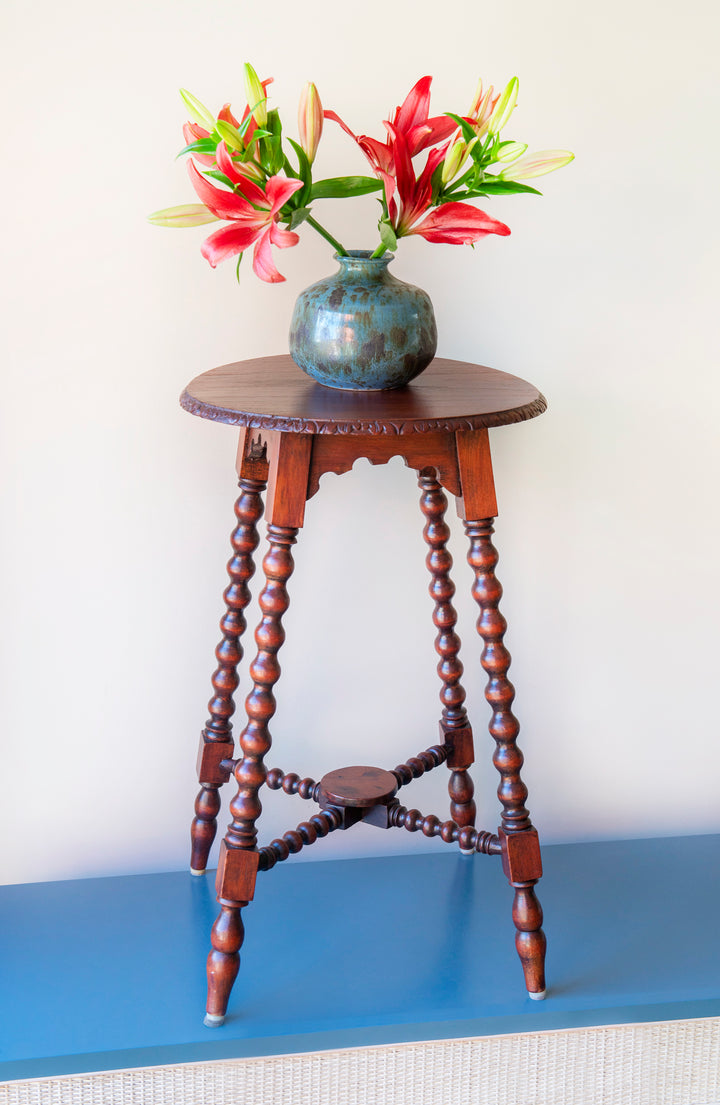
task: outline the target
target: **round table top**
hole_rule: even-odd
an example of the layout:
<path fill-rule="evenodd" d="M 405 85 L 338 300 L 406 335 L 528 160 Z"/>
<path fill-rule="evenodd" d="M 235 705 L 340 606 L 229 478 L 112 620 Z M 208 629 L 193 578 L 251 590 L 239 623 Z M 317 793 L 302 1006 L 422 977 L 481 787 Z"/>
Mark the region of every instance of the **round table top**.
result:
<path fill-rule="evenodd" d="M 397 390 L 364 392 L 330 389 L 312 380 L 286 354 L 232 363 L 207 372 L 193 379 L 179 399 L 183 408 L 193 414 L 216 421 L 247 427 L 317 434 L 411 434 L 438 430 L 451 432 L 503 425 L 533 418 L 547 409 L 544 397 L 532 384 L 512 375 L 480 365 L 438 358 L 408 386 Z"/>

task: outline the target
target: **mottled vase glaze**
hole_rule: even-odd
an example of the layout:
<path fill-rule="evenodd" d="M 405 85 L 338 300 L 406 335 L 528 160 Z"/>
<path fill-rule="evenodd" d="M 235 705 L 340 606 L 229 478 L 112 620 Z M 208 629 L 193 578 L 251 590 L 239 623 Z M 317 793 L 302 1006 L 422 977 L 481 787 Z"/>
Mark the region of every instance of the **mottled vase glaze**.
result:
<path fill-rule="evenodd" d="M 334 255 L 340 266 L 336 273 L 310 286 L 298 297 L 291 322 L 289 352 L 296 364 L 319 383 L 332 388 L 351 390 L 385 390 L 403 387 L 422 372 L 432 361 L 437 348 L 437 333 L 432 303 L 425 292 L 394 277 L 387 268 L 394 255 L 372 258 L 368 251 L 352 251 L 346 256 Z"/>

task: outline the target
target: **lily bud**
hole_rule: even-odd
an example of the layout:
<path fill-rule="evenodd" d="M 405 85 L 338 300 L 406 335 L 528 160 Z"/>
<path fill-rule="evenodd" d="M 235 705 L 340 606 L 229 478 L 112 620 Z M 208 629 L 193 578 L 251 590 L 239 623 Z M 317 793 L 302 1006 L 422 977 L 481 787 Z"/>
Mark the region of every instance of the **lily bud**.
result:
<path fill-rule="evenodd" d="M 479 138 L 474 138 L 467 144 L 462 137 L 458 136 L 453 142 L 447 153 L 442 166 L 441 176 L 442 184 L 445 185 L 454 179 L 463 167 Z"/>
<path fill-rule="evenodd" d="M 482 79 L 479 79 L 476 89 L 475 94 L 468 113 L 468 117 L 474 119 L 478 114 L 483 98 L 483 84 Z"/>
<path fill-rule="evenodd" d="M 515 142 L 502 143 L 497 155 L 496 161 L 501 162 L 511 162 L 517 160 L 528 148 L 526 144 Z"/>
<path fill-rule="evenodd" d="M 213 131 L 215 124 L 215 118 L 209 110 L 195 97 L 187 89 L 180 89 L 180 95 L 193 121 L 209 132 Z"/>
<path fill-rule="evenodd" d="M 516 105 L 519 86 L 518 77 L 513 77 L 508 83 L 500 97 L 494 109 L 488 125 L 488 132 L 492 135 L 498 134 L 508 121 Z"/>
<path fill-rule="evenodd" d="M 148 216 L 148 221 L 155 225 L 170 227 L 193 227 L 217 221 L 217 216 L 211 213 L 204 204 L 187 204 L 160 210 Z"/>
<path fill-rule="evenodd" d="M 518 180 L 528 179 L 543 175 L 565 166 L 574 159 L 574 154 L 568 151 L 560 150 L 548 150 L 524 157 L 516 161 L 506 169 L 499 174 L 500 178 L 506 180 Z"/>
<path fill-rule="evenodd" d="M 248 62 L 244 64 L 244 80 L 248 106 L 258 126 L 263 127 L 267 124 L 267 99 L 265 90 L 254 69 Z"/>
<path fill-rule="evenodd" d="M 321 101 L 316 87 L 312 82 L 308 82 L 303 89 L 299 102 L 298 121 L 300 145 L 306 154 L 310 163 L 314 161 L 322 133 L 324 116 Z"/>

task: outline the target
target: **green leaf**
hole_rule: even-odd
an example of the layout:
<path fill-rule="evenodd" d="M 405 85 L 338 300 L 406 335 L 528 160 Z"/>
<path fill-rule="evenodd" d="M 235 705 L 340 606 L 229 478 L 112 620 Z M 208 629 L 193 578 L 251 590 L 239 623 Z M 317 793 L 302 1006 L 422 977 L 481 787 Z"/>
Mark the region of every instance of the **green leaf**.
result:
<path fill-rule="evenodd" d="M 381 241 L 386 248 L 393 251 L 397 249 L 397 237 L 390 223 L 383 221 L 379 222 L 379 230 Z"/>
<path fill-rule="evenodd" d="M 232 190 L 234 190 L 234 184 L 225 174 L 218 170 L 204 170 L 204 174 L 206 177 L 210 177 L 220 182 Z"/>
<path fill-rule="evenodd" d="M 210 139 L 203 139 L 195 142 L 191 143 L 185 147 L 176 155 L 176 159 L 186 154 L 191 153 L 207 154 L 214 155 L 217 143 Z"/>
<path fill-rule="evenodd" d="M 446 115 L 457 123 L 458 127 L 461 129 L 464 140 L 468 143 L 473 140 L 476 136 L 474 129 L 466 120 L 457 114 L 448 112 Z"/>
<path fill-rule="evenodd" d="M 299 173 L 296 174 L 292 169 L 292 175 L 297 177 L 303 181 L 303 187 L 296 196 L 297 205 L 298 209 L 305 206 L 311 200 L 312 176 L 312 169 L 308 158 L 301 146 L 291 139 L 287 139 L 298 157 Z M 290 167 L 286 157 L 284 163 L 286 167 Z"/>
<path fill-rule="evenodd" d="M 527 193 L 541 195 L 543 194 L 534 188 L 516 181 L 505 180 L 485 177 L 478 186 L 478 190 L 475 194 L 488 196 L 493 195 L 508 195 L 522 193 Z"/>
<path fill-rule="evenodd" d="M 289 229 L 293 230 L 307 219 L 311 212 L 310 207 L 301 207 L 294 210 L 291 215 L 289 223 Z"/>
<path fill-rule="evenodd" d="M 311 196 L 313 200 L 329 198 L 341 198 L 358 196 L 382 190 L 382 182 L 373 177 L 361 176 L 342 177 L 330 178 L 313 183 Z"/>

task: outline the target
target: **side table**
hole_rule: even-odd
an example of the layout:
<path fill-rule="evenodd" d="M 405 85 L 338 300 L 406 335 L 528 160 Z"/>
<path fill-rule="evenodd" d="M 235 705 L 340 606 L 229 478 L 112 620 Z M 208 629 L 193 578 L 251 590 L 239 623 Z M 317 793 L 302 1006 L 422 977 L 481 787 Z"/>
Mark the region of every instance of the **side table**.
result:
<path fill-rule="evenodd" d="M 528 793 L 519 773 L 524 760 L 517 744 L 519 725 L 511 710 L 515 691 L 507 676 L 511 658 L 503 642 L 507 623 L 497 607 L 503 591 L 494 573 L 498 557 L 491 539 L 497 509 L 487 428 L 527 420 L 545 411 L 545 399 L 531 384 L 508 374 L 480 366 L 438 358 L 410 387 L 394 391 L 360 393 L 328 389 L 310 380 L 287 355 L 245 361 L 218 368 L 193 379 L 181 397 L 181 406 L 194 415 L 240 427 L 237 467 L 240 488 L 221 631 L 208 720 L 201 736 L 198 770 L 200 786 L 192 829 L 191 873 L 203 875 L 216 832 L 221 787 L 233 774 L 238 790 L 229 807 L 232 819 L 221 845 L 216 883 L 220 913 L 213 927 L 208 962 L 207 1026 L 222 1025 L 237 972 L 244 933 L 241 911 L 254 897 L 257 875 L 337 829 L 347 829 L 362 820 L 383 828 L 403 827 L 459 846 L 462 852 L 498 855 L 515 894 L 512 915 L 528 994 L 536 1000 L 545 997 L 543 915 L 534 888 L 542 873 L 539 843 L 525 804 Z M 289 603 L 287 584 L 293 570 L 292 548 L 304 520 L 305 502 L 318 491 L 320 478 L 325 472 L 346 473 L 360 456 L 380 465 L 399 455 L 418 474 L 435 627 L 441 702 L 440 742 L 390 770 L 367 766 L 341 767 L 317 781 L 265 766 L 271 743 L 269 724 L 275 710 L 274 688 L 280 674 L 277 655 L 284 639 L 282 620 Z M 493 761 L 500 775 L 501 824 L 496 833 L 475 829 L 474 787 L 468 770 L 474 762 L 473 736 L 466 710 L 450 569 L 445 491 L 454 496 L 469 539 L 468 561 L 474 572 L 473 595 L 479 606 L 477 629 L 483 641 L 481 663 L 488 676 L 485 695 L 492 710 L 489 731 L 495 742 Z M 239 738 L 240 754 L 236 759 L 231 724 L 251 577 L 265 490 L 268 548 L 262 563 L 265 580 L 259 599 L 261 619 L 255 633 L 257 654 L 249 669 L 252 687 L 246 699 L 247 722 Z M 259 794 L 264 785 L 314 802 L 321 808 L 281 837 L 259 848 L 257 827 L 262 808 Z M 444 762 L 449 767 L 450 818 L 445 820 L 399 804 L 397 790 Z"/>

